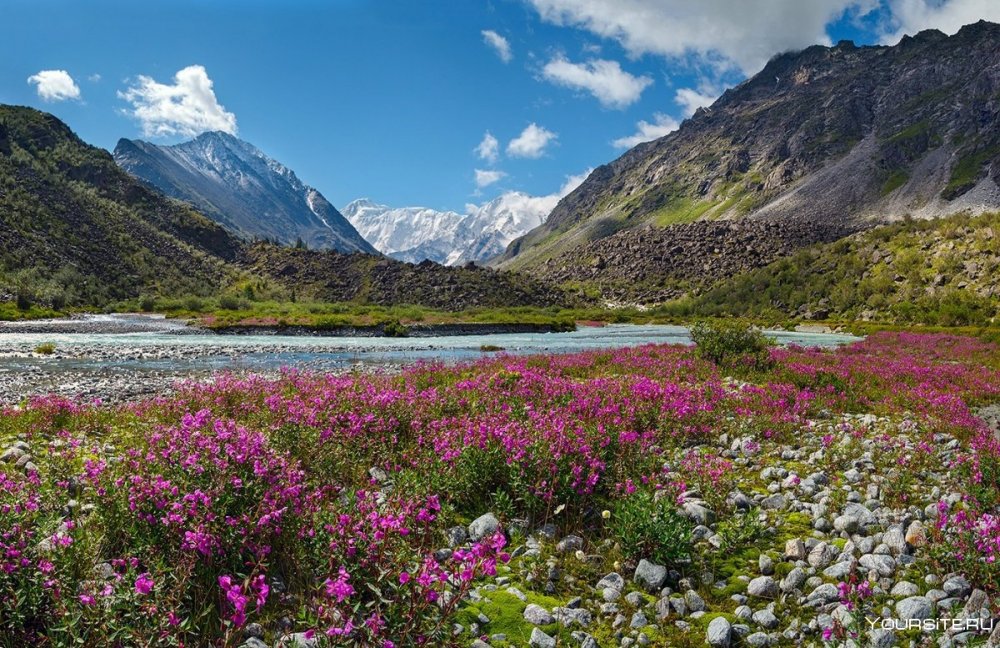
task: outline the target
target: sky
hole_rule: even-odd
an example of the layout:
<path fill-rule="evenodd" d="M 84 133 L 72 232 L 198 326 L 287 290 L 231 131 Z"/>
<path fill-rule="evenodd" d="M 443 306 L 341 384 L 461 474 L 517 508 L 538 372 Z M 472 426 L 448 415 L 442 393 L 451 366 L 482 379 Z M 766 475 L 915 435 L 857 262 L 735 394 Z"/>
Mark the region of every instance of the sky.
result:
<path fill-rule="evenodd" d="M 666 135 L 697 109 L 757 71 L 776 53 L 849 39 L 861 44 L 894 44 L 902 35 L 933 27 L 949 33 L 980 18 L 1000 22 L 998 0 L 501 0 L 5 0 L 0 3 L 0 103 L 33 106 L 61 117 L 84 141 L 111 150 L 121 137 L 171 145 L 207 130 L 224 130 L 245 139 L 290 168 L 339 207 L 360 196 L 396 207 L 415 205 L 462 211 L 512 190 L 549 198 L 567 191 L 590 169 L 613 160 L 636 143 Z"/>

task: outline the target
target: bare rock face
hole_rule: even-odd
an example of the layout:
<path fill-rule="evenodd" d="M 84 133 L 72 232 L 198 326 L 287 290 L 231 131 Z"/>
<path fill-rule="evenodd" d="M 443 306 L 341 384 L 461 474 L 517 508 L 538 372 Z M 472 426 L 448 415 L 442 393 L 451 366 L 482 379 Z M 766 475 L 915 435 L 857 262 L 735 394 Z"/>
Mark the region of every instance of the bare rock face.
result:
<path fill-rule="evenodd" d="M 990 211 L 1000 206 L 996 182 L 1000 177 L 1000 70 L 1000 25 L 980 21 L 951 36 L 929 29 L 892 46 L 857 46 L 846 40 L 832 47 L 814 46 L 774 57 L 760 73 L 724 93 L 711 107 L 699 110 L 676 131 L 660 139 L 640 144 L 609 164 L 597 168 L 581 186 L 561 200 L 545 223 L 509 246 L 501 266 L 538 267 L 549 259 L 625 230 L 702 220 L 767 218 L 783 221 L 807 220 L 859 227 L 884 218 L 945 215 L 965 210 Z"/>

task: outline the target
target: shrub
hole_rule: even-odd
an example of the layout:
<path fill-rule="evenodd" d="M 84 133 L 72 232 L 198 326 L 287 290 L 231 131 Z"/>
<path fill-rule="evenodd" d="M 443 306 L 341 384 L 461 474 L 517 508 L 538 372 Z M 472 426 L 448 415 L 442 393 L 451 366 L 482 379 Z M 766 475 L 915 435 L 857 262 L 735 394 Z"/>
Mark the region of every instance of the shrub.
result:
<path fill-rule="evenodd" d="M 385 337 L 407 337 L 409 332 L 408 329 L 397 320 L 394 320 L 383 323 L 383 330 Z"/>
<path fill-rule="evenodd" d="M 56 349 L 56 345 L 50 342 L 46 342 L 39 345 L 35 348 L 35 353 L 46 355 L 50 355 L 54 353 Z"/>
<path fill-rule="evenodd" d="M 198 312 L 202 311 L 204 307 L 204 303 L 202 299 L 198 297 L 194 296 L 189 297 L 185 298 L 183 303 L 185 310 L 194 312 Z"/>
<path fill-rule="evenodd" d="M 225 310 L 238 310 L 241 305 L 241 301 L 237 296 L 227 294 L 220 297 L 218 301 L 219 308 Z"/>
<path fill-rule="evenodd" d="M 715 321 L 700 321 L 690 328 L 691 337 L 696 346 L 696 354 L 703 359 L 709 360 L 720 366 L 733 367 L 748 364 L 753 368 L 762 369 L 771 366 L 770 349 L 775 344 L 773 340 L 748 323 L 741 320 L 719 320 Z"/>
<path fill-rule="evenodd" d="M 717 530 L 722 542 L 720 549 L 724 551 L 737 551 L 754 545 L 757 540 L 762 537 L 766 529 L 765 525 L 760 521 L 758 511 L 751 509 L 737 514 L 718 523 Z"/>
<path fill-rule="evenodd" d="M 608 530 L 626 557 L 637 560 L 644 558 L 660 564 L 673 564 L 690 557 L 692 524 L 677 511 L 674 501 L 669 496 L 657 495 L 649 490 L 638 490 L 616 502 L 608 523 Z"/>
<path fill-rule="evenodd" d="M 156 297 L 149 295 L 141 296 L 138 303 L 140 311 L 145 312 L 150 312 L 154 310 L 156 306 Z"/>
<path fill-rule="evenodd" d="M 27 311 L 33 306 L 33 296 L 26 291 L 18 291 L 16 295 L 16 305 L 18 310 Z"/>

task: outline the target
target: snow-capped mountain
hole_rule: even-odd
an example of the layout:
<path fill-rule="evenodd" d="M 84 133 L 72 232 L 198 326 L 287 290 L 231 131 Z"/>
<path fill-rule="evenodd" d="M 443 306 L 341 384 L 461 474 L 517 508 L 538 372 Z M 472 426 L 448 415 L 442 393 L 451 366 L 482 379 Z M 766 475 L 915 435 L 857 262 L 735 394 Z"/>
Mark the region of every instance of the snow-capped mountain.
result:
<path fill-rule="evenodd" d="M 138 140 L 121 139 L 112 154 L 122 168 L 172 197 L 189 202 L 212 219 L 243 236 L 274 239 L 290 245 L 300 239 L 312 248 L 333 249 L 344 252 L 358 251 L 372 253 L 377 252 L 326 199 L 319 191 L 302 183 L 292 170 L 269 157 L 253 145 L 223 132 L 207 132 L 190 141 L 171 146 L 161 146 Z"/>
<path fill-rule="evenodd" d="M 513 191 L 507 192 L 481 205 L 467 204 L 465 214 L 419 207 L 394 208 L 365 199 L 354 200 L 344 208 L 344 215 L 363 237 L 381 252 L 395 258 L 414 263 L 427 259 L 447 265 L 460 265 L 471 261 L 481 263 L 503 252 L 510 242 L 542 224 L 560 199 L 571 191 L 585 179 L 589 172 L 571 177 L 557 193 L 539 197 Z"/>
<path fill-rule="evenodd" d="M 440 211 L 419 207 L 392 208 L 366 199 L 358 199 L 345 206 L 343 212 L 347 219 L 363 237 L 379 251 L 401 260 L 416 263 L 428 258 L 443 264 L 454 248 L 458 229 L 466 217 L 454 211 Z"/>

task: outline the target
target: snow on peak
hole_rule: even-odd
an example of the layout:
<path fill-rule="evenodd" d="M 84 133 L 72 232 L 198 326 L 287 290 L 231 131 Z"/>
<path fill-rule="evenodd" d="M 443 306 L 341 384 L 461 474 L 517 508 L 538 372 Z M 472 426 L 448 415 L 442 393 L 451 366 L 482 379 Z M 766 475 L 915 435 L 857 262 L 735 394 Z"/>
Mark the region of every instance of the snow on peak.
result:
<path fill-rule="evenodd" d="M 442 264 L 458 265 L 470 262 L 483 262 L 503 252 L 510 242 L 542 224 L 561 198 L 577 187 L 590 174 L 590 170 L 578 176 L 570 177 L 557 193 L 544 196 L 533 196 L 511 190 L 481 205 L 467 204 L 465 214 L 422 207 L 393 208 L 365 198 L 354 200 L 343 209 L 343 214 L 361 235 L 379 251 L 404 261 L 419 262 L 426 258 Z"/>

